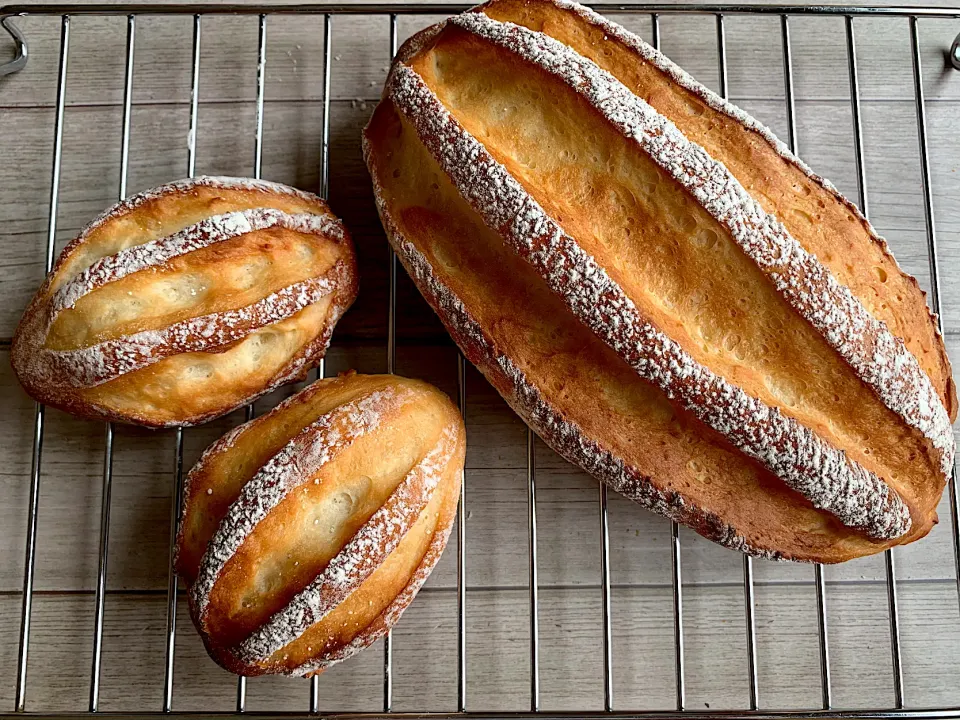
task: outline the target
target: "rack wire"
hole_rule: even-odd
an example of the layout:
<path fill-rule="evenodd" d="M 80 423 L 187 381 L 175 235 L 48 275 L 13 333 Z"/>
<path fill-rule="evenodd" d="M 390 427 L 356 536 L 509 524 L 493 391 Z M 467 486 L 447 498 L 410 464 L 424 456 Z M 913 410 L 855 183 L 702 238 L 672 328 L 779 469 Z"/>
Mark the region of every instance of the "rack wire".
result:
<path fill-rule="evenodd" d="M 676 688 L 676 712 L 614 710 L 608 500 L 606 487 L 600 484 L 599 503 L 604 713 L 541 713 L 535 435 L 527 429 L 528 566 L 530 643 L 530 711 L 494 714 L 513 717 L 651 717 L 701 719 L 746 715 L 752 718 L 908 718 L 960 718 L 960 708 L 905 710 L 896 572 L 893 552 L 884 553 L 895 707 L 844 713 L 833 708 L 827 622 L 827 593 L 822 565 L 814 567 L 822 705 L 819 710 L 760 711 L 753 563 L 749 556 L 743 558 L 743 582 L 750 711 L 691 712 L 686 709 L 682 571 L 679 527 L 671 524 L 671 572 Z M 412 4 L 307 3 L 261 7 L 246 5 L 81 5 L 57 4 L 0 7 L 0 23 L 17 45 L 16 58 L 0 67 L 0 76 L 20 71 L 29 60 L 27 40 L 11 20 L 17 15 L 53 15 L 62 17 L 45 268 L 48 273 L 53 265 L 59 201 L 65 101 L 72 16 L 81 15 L 126 15 L 127 26 L 119 198 L 126 198 L 137 16 L 146 14 L 193 16 L 190 124 L 186 162 L 187 176 L 195 175 L 200 89 L 200 45 L 202 18 L 209 14 L 237 14 L 258 16 L 258 48 L 253 176 L 261 177 L 268 20 L 271 15 L 294 14 L 322 15 L 324 24 L 323 114 L 319 193 L 326 198 L 329 190 L 331 60 L 335 17 L 348 14 L 383 15 L 391 57 L 397 53 L 399 15 L 454 14 L 468 6 Z M 844 16 L 859 206 L 869 216 L 854 19 L 869 16 L 904 17 L 909 23 L 927 246 L 930 270 L 930 303 L 942 328 L 939 266 L 929 159 L 918 18 L 960 18 L 960 8 L 923 7 L 759 6 L 662 5 L 629 3 L 602 6 L 608 12 L 650 15 L 653 45 L 659 50 L 661 14 L 697 14 L 715 17 L 720 96 L 728 97 L 725 15 L 772 15 L 780 18 L 789 148 L 799 151 L 789 18 L 799 15 Z M 23 713 L 27 694 L 27 662 L 30 645 L 39 494 L 45 418 L 44 406 L 35 406 L 15 708 Z M 89 711 L 98 713 L 104 624 L 113 471 L 113 424 L 105 424 L 102 495 L 89 702 Z M 183 429 L 175 430 L 173 500 L 171 504 L 164 684 L 161 712 L 173 710 L 175 629 L 177 606 L 177 578 L 173 568 L 173 547 L 183 490 Z M 466 497 L 462 487 L 457 518 L 457 712 L 426 715 L 486 717 L 493 714 L 467 711 L 467 636 Z M 389 374 L 396 370 L 397 258 L 391 249 L 388 259 L 388 305 L 386 364 Z M 960 500 L 955 469 L 949 487 L 957 593 L 960 601 Z M 383 713 L 393 712 L 393 641 L 388 633 L 383 646 Z M 465 359 L 457 356 L 458 405 L 466 413 Z M 305 709 L 320 714 L 317 678 L 313 678 Z M 240 677 L 237 684 L 236 713 L 246 712 L 246 680 Z M 948 53 L 949 61 L 960 70 L 960 35 Z M 246 409 L 247 420 L 254 416 L 253 404 Z M 391 713 L 395 718 L 414 717 L 401 713 Z M 8 348 L 10 338 L 0 340 Z"/>

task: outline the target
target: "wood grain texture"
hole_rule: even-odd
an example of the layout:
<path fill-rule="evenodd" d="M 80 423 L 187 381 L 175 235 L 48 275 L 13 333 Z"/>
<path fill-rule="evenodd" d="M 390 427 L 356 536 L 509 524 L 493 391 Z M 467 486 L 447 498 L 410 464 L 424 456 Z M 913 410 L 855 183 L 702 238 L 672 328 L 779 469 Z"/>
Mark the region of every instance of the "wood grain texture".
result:
<path fill-rule="evenodd" d="M 0 213 L 6 220 L 0 254 L 0 336 L 10 336 L 24 306 L 42 279 L 48 217 L 53 110 L 48 108 L 0 108 L 0 124 L 21 129 L 19 137 L 0 136 L 0 151 L 11 160 L 0 167 Z M 928 288 L 928 265 L 915 110 L 911 102 L 900 101 L 863 103 L 864 140 L 869 149 L 865 165 L 871 219 L 888 241 L 902 266 Z M 386 247 L 373 205 L 359 144 L 359 133 L 372 110 L 372 102 L 336 101 L 331 104 L 331 208 L 343 217 L 355 238 L 360 265 L 362 291 L 356 305 L 338 327 L 340 341 L 385 338 Z M 84 106 L 65 112 L 61 198 L 57 219 L 58 250 L 104 207 L 114 203 L 119 179 L 121 107 Z M 266 102 L 264 121 L 264 177 L 308 189 L 317 189 L 323 103 Z M 186 172 L 186 141 L 189 128 L 189 105 L 136 106 L 132 116 L 129 188 L 132 193 L 181 176 Z M 928 131 L 942 278 L 960 263 L 960 138 L 956 130 L 959 102 L 929 103 Z M 799 101 L 796 106 L 800 154 L 851 198 L 858 197 L 850 107 L 846 101 Z M 245 175 L 252 172 L 255 119 L 254 102 L 201 104 L 199 111 L 197 173 Z M 405 339 L 441 339 L 446 335 L 405 276 L 400 285 L 400 332 Z M 787 135 L 785 103 L 775 100 L 747 100 L 742 105 L 781 135 Z M 960 287 L 944 281 L 942 291 L 945 328 L 960 328 Z"/>
<path fill-rule="evenodd" d="M 133 103 L 190 103 L 192 22 L 191 16 L 145 16 L 138 18 Z M 72 19 L 68 105 L 121 105 L 125 65 L 126 17 L 78 16 Z M 323 100 L 323 16 L 298 16 L 272 15 L 267 20 L 266 100 Z M 211 15 L 202 20 L 200 88 L 207 102 L 254 100 L 256 96 L 258 18 Z M 378 98 L 388 67 L 389 20 L 381 15 L 335 17 L 331 99 L 370 100 Z M 784 81 L 779 17 L 727 16 L 726 21 L 729 84 L 732 98 L 784 98 Z M 807 99 L 848 99 L 849 91 L 844 19 L 797 16 L 790 20 L 796 94 Z M 908 25 L 905 18 L 862 18 L 855 22 L 862 98 L 913 100 L 912 58 Z M 55 104 L 61 22 L 54 16 L 29 16 L 16 21 L 30 41 L 32 59 L 24 71 L 1 82 L 0 105 L 31 107 Z M 714 17 L 665 15 L 660 19 L 664 52 L 714 90 L 718 82 Z M 960 77 L 945 68 L 943 52 L 958 33 L 956 20 L 928 19 L 920 23 L 923 76 L 928 100 L 960 99 Z M 649 16 L 610 13 L 610 17 L 649 41 L 651 36 Z M 443 16 L 412 16 L 399 19 L 400 41 Z"/>
<path fill-rule="evenodd" d="M 467 472 L 469 585 L 479 587 L 514 587 L 526 584 L 528 559 L 525 427 L 476 371 L 468 373 L 468 445 Z M 103 452 L 103 426 L 49 410 L 42 467 L 36 584 L 43 591 L 93 590 L 96 580 Z M 118 426 L 114 442 L 114 479 L 108 588 L 127 591 L 163 591 L 166 587 L 167 534 L 174 454 L 173 434 Z M 542 519 L 539 539 L 541 584 L 545 586 L 588 586 L 599 583 L 599 532 L 596 482 L 537 442 L 538 510 Z M 18 399 L 0 421 L 3 432 L 18 440 L 3 459 L 0 549 L 0 592 L 17 592 L 21 586 L 28 489 L 33 404 L 16 385 L 5 361 L 1 363 L 4 397 Z M 669 523 L 612 493 L 609 500 L 612 580 L 616 585 L 670 585 Z M 953 576 L 950 516 L 946 498 L 940 506 L 941 523 L 923 542 L 897 549 L 901 580 L 948 581 Z M 684 579 L 692 584 L 733 584 L 740 580 L 740 557 L 683 529 Z M 450 394 L 456 391 L 455 351 L 450 347 L 402 348 L 398 355 L 398 373 L 429 379 Z M 327 363 L 328 374 L 352 367 L 365 372 L 381 372 L 385 359 L 381 348 L 333 349 Z M 205 447 L 243 417 L 235 414 L 185 433 L 184 463 L 191 466 Z M 828 579 L 838 581 L 881 581 L 884 577 L 882 558 L 869 558 L 827 568 Z M 813 569 L 806 565 L 757 562 L 758 582 L 812 582 Z M 456 587 L 456 556 L 448 552 L 429 581 L 431 586 Z M 257 404 L 262 410 L 293 391 L 289 388 Z"/>
<path fill-rule="evenodd" d="M 529 630 L 526 589 L 479 589 L 468 592 L 468 710 L 521 711 L 529 706 Z M 541 678 L 544 710 L 603 710 L 603 671 L 598 647 L 602 631 L 599 587 L 545 589 L 541 594 Z M 742 709 L 749 706 L 741 588 L 734 586 L 692 587 L 686 592 L 687 693 L 689 709 Z M 613 594 L 614 658 L 614 708 L 673 708 L 675 680 L 669 590 L 665 588 L 615 588 Z M 812 588 L 792 585 L 757 588 L 758 653 L 762 709 L 819 706 L 817 633 Z M 101 710 L 128 711 L 160 709 L 166 605 L 163 595 L 109 594 L 104 638 Z M 426 588 L 394 630 L 395 711 L 456 709 L 456 593 Z M 835 702 L 842 708 L 890 706 L 892 699 L 883 585 L 829 585 Z M 93 595 L 40 594 L 36 597 L 28 711 L 84 711 L 89 683 L 90 638 L 93 626 Z M 904 621 L 901 627 L 908 706 L 951 705 L 960 701 L 955 678 L 960 669 L 960 640 L 952 587 L 926 584 L 902 587 Z M 173 708 L 178 711 L 231 711 L 235 700 L 235 679 L 208 659 L 185 613 L 179 616 L 177 628 Z M 382 655 L 377 646 L 321 676 L 321 708 L 325 711 L 378 711 L 382 700 Z M 248 681 L 248 710 L 303 711 L 308 707 L 308 682 L 275 676 Z M 3 640 L 0 667 L 9 678 L 16 663 L 17 596 L 0 596 Z M 0 706 L 11 706 L 12 683 L 0 685 Z"/>
<path fill-rule="evenodd" d="M 529 705 L 526 429 L 472 368 L 468 373 L 467 541 L 469 710 L 524 710 Z M 51 410 L 47 419 L 41 476 L 35 610 L 26 707 L 35 711 L 87 709 L 105 428 Z M 121 711 L 160 710 L 162 698 L 167 542 L 174 455 L 172 433 L 117 428 L 101 709 Z M 597 483 L 536 443 L 541 599 L 541 676 L 544 709 L 600 710 L 603 703 Z M 387 252 L 360 154 L 359 135 L 378 97 L 388 62 L 388 19 L 383 16 L 335 17 L 331 93 L 331 205 L 353 231 L 361 264 L 361 297 L 336 332 L 326 370 L 385 371 Z M 30 17 L 18 21 L 31 43 L 32 58 L 26 71 L 0 80 L 0 336 L 9 338 L 23 308 L 42 278 L 48 214 L 60 27 L 58 18 Z M 871 217 L 905 268 L 930 285 L 907 21 L 889 18 L 856 20 Z M 611 493 L 609 515 L 613 601 L 615 709 L 672 709 L 674 692 L 669 523 Z M 57 249 L 116 197 L 119 174 L 126 20 L 77 16 L 72 23 Z M 682 530 L 689 708 L 745 708 L 748 700 L 741 557 Z M 947 500 L 940 507 L 941 524 L 923 542 L 897 550 L 906 697 L 908 706 L 960 705 L 960 631 Z M 318 188 L 323 116 L 323 18 L 271 16 L 268 21 L 263 177 L 311 190 Z M 128 190 L 135 192 L 185 175 L 189 123 L 191 23 L 189 17 L 142 16 L 138 18 Z M 247 175 L 253 172 L 257 18 L 212 16 L 203 20 L 196 172 Z M 792 18 L 799 154 L 852 198 L 858 198 L 843 19 Z M 757 614 L 761 708 L 819 707 L 820 693 L 813 567 L 757 561 Z M 889 706 L 893 703 L 883 558 L 870 558 L 826 570 L 835 703 L 839 707 Z M 945 70 L 943 52 L 960 29 L 958 20 L 922 20 L 920 25 L 945 327 L 960 332 L 960 72 Z M 33 404 L 15 384 L 5 350 L 0 350 L 0 632 L 0 710 L 12 710 L 30 471 Z M 449 550 L 394 634 L 395 710 L 456 709 L 456 543 Z M 787 123 L 778 18 L 729 17 L 726 21 L 730 91 L 733 99 L 786 138 Z M 398 373 L 427 379 L 453 395 L 456 390 L 456 351 L 403 272 L 398 282 Z M 174 710 L 233 710 L 236 683 L 206 657 L 184 611 L 178 617 Z M 323 710 L 380 710 L 383 659 L 378 646 L 323 676 L 320 686 Z M 662 16 L 663 50 L 710 87 L 718 88 L 714 19 Z M 265 677 L 248 683 L 249 710 L 307 710 L 309 691 L 304 681 Z M 185 463 L 243 416 L 236 414 L 185 434 Z M 400 40 L 440 18 L 400 18 Z M 650 18 L 613 16 L 648 39 Z M 287 388 L 257 404 L 261 412 L 293 391 Z M 947 351 L 960 358 L 960 334 L 949 334 Z M 11 52 L 0 39 L 0 62 Z"/>

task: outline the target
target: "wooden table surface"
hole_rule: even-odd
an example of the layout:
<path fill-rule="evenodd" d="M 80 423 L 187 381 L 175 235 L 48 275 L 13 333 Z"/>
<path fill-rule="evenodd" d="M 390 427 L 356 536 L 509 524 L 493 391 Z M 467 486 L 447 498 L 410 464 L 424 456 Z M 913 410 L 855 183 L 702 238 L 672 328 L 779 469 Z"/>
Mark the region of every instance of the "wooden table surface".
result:
<path fill-rule="evenodd" d="M 468 469 L 466 474 L 468 709 L 521 710 L 530 708 L 526 429 L 472 367 L 467 374 Z M 32 711 L 84 710 L 88 707 L 105 427 L 50 410 L 43 445 L 35 587 L 26 708 Z M 100 709 L 158 711 L 162 704 L 169 522 L 174 458 L 173 434 L 118 427 L 115 440 Z M 597 484 L 537 442 L 542 708 L 599 711 L 604 704 Z M 331 95 L 330 201 L 355 234 L 362 267 L 362 296 L 337 329 L 326 370 L 384 371 L 388 254 L 361 159 L 359 134 L 378 97 L 389 61 L 387 16 L 334 17 Z M 17 21 L 31 45 L 27 69 L 0 82 L 0 337 L 10 338 L 23 307 L 43 277 L 50 199 L 60 19 L 28 16 Z M 929 284 L 908 21 L 896 18 L 856 19 L 870 216 L 907 270 Z M 610 494 L 614 708 L 674 709 L 675 688 L 669 523 Z M 118 196 L 126 18 L 76 16 L 71 24 L 56 248 Z M 749 700 L 741 557 L 681 530 L 688 708 L 746 708 Z M 960 706 L 960 620 L 947 498 L 938 528 L 925 541 L 896 551 L 906 706 Z M 321 157 L 324 28 L 322 16 L 268 17 L 262 176 L 316 191 Z M 186 175 L 190 103 L 192 18 L 188 15 L 137 19 L 128 187 L 133 192 Z M 196 173 L 248 175 L 253 172 L 258 18 L 209 16 L 202 23 Z M 894 703 L 884 561 L 879 556 L 826 569 L 832 688 L 836 707 L 890 707 Z M 756 562 L 755 569 L 760 708 L 819 708 L 821 695 L 813 566 Z M 799 153 L 852 198 L 858 197 L 843 18 L 792 18 Z M 919 22 L 946 339 L 955 358 L 960 350 L 960 72 L 946 68 L 944 52 L 960 30 L 960 19 Z M 35 406 L 14 381 L 3 348 L 0 379 L 0 712 L 13 710 Z M 455 711 L 457 659 L 456 542 L 452 543 L 436 572 L 394 632 L 394 709 Z M 779 18 L 730 16 L 726 22 L 730 91 L 734 101 L 787 137 Z M 401 269 L 398 312 L 398 372 L 428 379 L 453 394 L 456 388 L 456 351 Z M 176 627 L 174 710 L 233 710 L 237 682 L 207 658 L 181 604 Z M 380 710 L 383 654 L 377 646 L 320 678 L 322 710 Z M 714 17 L 665 16 L 661 20 L 663 50 L 707 85 L 718 88 Z M 250 679 L 247 706 L 250 710 L 307 710 L 308 682 L 294 678 Z M 188 466 L 207 444 L 243 417 L 237 414 L 183 434 Z M 400 18 L 400 40 L 435 18 Z M 649 17 L 616 17 L 649 40 Z M 13 54 L 0 40 L 0 62 Z"/>

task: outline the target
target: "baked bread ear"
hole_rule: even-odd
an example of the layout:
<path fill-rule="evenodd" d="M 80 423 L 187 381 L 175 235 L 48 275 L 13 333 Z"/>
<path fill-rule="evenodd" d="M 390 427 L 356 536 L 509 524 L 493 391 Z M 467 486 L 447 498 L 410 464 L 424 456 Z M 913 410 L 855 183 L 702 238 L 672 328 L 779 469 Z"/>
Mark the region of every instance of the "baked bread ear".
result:
<path fill-rule="evenodd" d="M 281 384 L 300 379 L 323 357 L 335 324 L 358 293 L 356 261 L 349 233 L 319 197 L 279 184 L 244 179 L 200 177 L 155 188 L 117 204 L 91 223 L 64 249 L 48 277 L 27 308 L 13 340 L 11 360 L 20 383 L 37 401 L 86 417 L 158 427 L 195 424 L 232 411 Z"/>
<path fill-rule="evenodd" d="M 445 546 L 455 516 L 463 470 L 465 433 L 461 416 L 444 393 L 423 382 L 392 376 L 365 376 L 350 374 L 314 383 L 264 415 L 232 431 L 208 448 L 185 480 L 183 509 L 177 542 L 176 569 L 189 588 L 192 616 L 212 657 L 225 668 L 244 675 L 274 673 L 312 676 L 381 638 L 399 618 L 430 573 Z"/>
<path fill-rule="evenodd" d="M 403 46 L 365 136 L 365 153 L 386 233 L 413 278 L 467 356 L 550 446 L 623 493 L 721 543 L 756 555 L 834 563 L 917 539 L 930 531 L 955 451 L 950 424 L 957 402 L 942 341 L 915 281 L 901 271 L 868 224 L 836 191 L 804 166 L 755 121 L 716 97 L 630 33 L 578 6 L 559 0 L 498 0 L 426 30 Z M 870 261 L 869 274 L 845 266 Z"/>

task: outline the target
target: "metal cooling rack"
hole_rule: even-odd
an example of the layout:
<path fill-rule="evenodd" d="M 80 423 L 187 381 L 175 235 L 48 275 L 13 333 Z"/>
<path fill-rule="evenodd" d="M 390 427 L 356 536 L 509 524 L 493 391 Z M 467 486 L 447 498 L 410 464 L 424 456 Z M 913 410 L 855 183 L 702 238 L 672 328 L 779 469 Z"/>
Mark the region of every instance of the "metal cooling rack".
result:
<path fill-rule="evenodd" d="M 604 712 L 540 713 L 537 530 L 534 434 L 527 430 L 527 473 L 529 550 L 530 708 L 529 712 L 482 713 L 467 711 L 468 665 L 466 630 L 465 502 L 462 490 L 458 515 L 457 571 L 458 623 L 457 713 L 391 714 L 395 717 L 535 717 L 552 718 L 597 717 L 686 718 L 690 720 L 743 716 L 759 718 L 960 718 L 960 708 L 905 709 L 895 561 L 891 550 L 885 553 L 894 707 L 865 711 L 844 711 L 833 708 L 826 608 L 827 597 L 822 566 L 815 566 L 822 708 L 760 712 L 752 558 L 742 558 L 750 710 L 702 712 L 686 710 L 681 554 L 677 523 L 672 523 L 672 582 L 677 711 L 613 710 L 613 671 L 607 487 L 600 485 L 598 506 L 601 535 L 601 578 L 603 637 Z M 260 178 L 268 18 L 272 15 L 305 14 L 323 17 L 325 31 L 320 195 L 328 197 L 329 175 L 331 53 L 336 16 L 353 14 L 382 15 L 392 57 L 396 52 L 398 15 L 448 15 L 467 9 L 467 5 L 306 3 L 274 6 L 145 4 L 90 5 L 48 4 L 0 7 L 0 23 L 17 45 L 16 59 L 0 66 L 0 76 L 20 71 L 28 61 L 28 42 L 11 20 L 22 15 L 52 15 L 62 17 L 46 259 L 47 273 L 53 266 L 60 184 L 63 126 L 71 21 L 73 15 L 127 15 L 127 35 L 119 199 L 126 197 L 136 26 L 139 15 L 193 16 L 191 111 L 186 176 L 195 175 L 202 17 L 212 14 L 256 15 L 259 19 L 254 176 Z M 940 318 L 940 278 L 930 172 L 918 18 L 960 18 L 960 8 L 824 6 L 663 5 L 634 3 L 602 5 L 606 12 L 650 15 L 653 46 L 660 47 L 660 14 L 695 14 L 715 17 L 720 95 L 728 96 L 725 21 L 727 15 L 767 15 L 780 16 L 789 146 L 796 153 L 797 135 L 790 30 L 791 15 L 844 16 L 860 208 L 868 215 L 854 18 L 869 16 L 903 17 L 907 22 L 911 43 L 923 196 L 930 275 L 930 304 Z M 15 711 L 24 712 L 31 626 L 40 475 L 45 416 L 43 405 L 35 409 Z M 113 425 L 106 424 L 98 571 L 89 702 L 89 712 L 98 712 L 112 480 Z M 172 711 L 177 578 L 173 569 L 173 545 L 183 486 L 183 434 L 175 431 L 174 501 L 171 508 L 164 688 L 161 712 Z M 396 256 L 390 254 L 387 370 L 394 372 L 396 352 Z M 956 468 L 949 484 L 957 591 L 960 601 L 960 534 Z M 392 645 L 389 633 L 384 642 L 383 713 L 392 713 Z M 303 712 L 320 714 L 317 678 L 313 678 Z M 458 357 L 458 400 L 461 411 L 466 407 L 465 360 Z M 236 713 L 245 712 L 246 678 L 238 678 Z M 960 71 L 960 34 L 949 51 L 950 63 Z M 339 715 L 356 718 L 380 715 L 376 713 Z M 2 338 L 0 344 L 9 348 L 10 338 Z"/>

